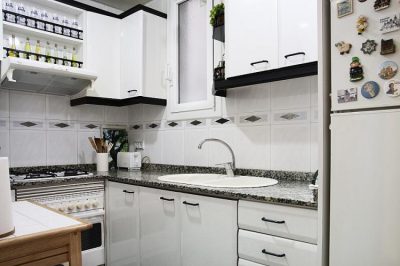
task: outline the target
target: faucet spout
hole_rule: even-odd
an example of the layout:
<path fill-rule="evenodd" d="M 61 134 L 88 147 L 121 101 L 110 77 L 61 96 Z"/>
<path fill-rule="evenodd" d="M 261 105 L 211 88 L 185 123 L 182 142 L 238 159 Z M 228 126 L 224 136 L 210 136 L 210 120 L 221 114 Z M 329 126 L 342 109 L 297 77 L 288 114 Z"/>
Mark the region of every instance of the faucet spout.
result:
<path fill-rule="evenodd" d="M 235 170 L 236 169 L 235 162 L 235 156 L 233 151 L 229 144 L 224 141 L 220 139 L 214 138 L 207 138 L 200 142 L 198 146 L 198 149 L 202 149 L 203 144 L 207 142 L 217 142 L 222 144 L 227 147 L 231 154 L 232 159 L 232 163 L 227 163 L 230 164 L 231 164 L 231 170 Z M 228 170 L 227 171 L 228 173 Z"/>

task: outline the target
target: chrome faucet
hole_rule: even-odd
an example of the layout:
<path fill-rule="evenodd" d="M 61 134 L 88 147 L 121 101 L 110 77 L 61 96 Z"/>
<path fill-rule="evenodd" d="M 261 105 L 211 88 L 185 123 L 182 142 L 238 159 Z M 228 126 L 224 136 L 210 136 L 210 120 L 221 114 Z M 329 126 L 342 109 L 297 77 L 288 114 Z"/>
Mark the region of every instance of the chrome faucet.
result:
<path fill-rule="evenodd" d="M 219 165 L 224 165 L 227 175 L 227 176 L 232 177 L 234 176 L 234 170 L 236 169 L 235 164 L 235 156 L 233 151 L 231 147 L 224 141 L 219 139 L 213 138 L 209 138 L 207 139 L 202 140 L 198 146 L 198 149 L 202 149 L 203 144 L 206 142 L 211 141 L 218 142 L 226 146 L 230 152 L 232 157 L 232 162 L 223 163 L 221 164 L 216 164 Z"/>

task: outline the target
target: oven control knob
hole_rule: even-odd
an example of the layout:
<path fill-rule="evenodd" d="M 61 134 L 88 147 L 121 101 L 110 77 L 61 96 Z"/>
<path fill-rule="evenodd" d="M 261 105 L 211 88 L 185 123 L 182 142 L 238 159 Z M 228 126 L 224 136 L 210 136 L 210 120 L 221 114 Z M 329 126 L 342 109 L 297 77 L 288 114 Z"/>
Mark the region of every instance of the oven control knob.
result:
<path fill-rule="evenodd" d="M 87 209 L 89 209 L 91 206 L 91 204 L 89 203 L 87 203 L 83 206 Z"/>
<path fill-rule="evenodd" d="M 68 211 L 70 211 L 74 210 L 75 205 L 74 207 L 74 205 L 70 205 L 67 207 Z"/>
<path fill-rule="evenodd" d="M 60 207 L 59 206 L 58 211 L 63 212 L 65 212 L 65 207 Z"/>
<path fill-rule="evenodd" d="M 83 209 L 83 205 L 81 204 L 77 204 L 76 207 L 77 210 L 79 210 Z"/>
<path fill-rule="evenodd" d="M 97 208 L 99 206 L 99 202 L 95 201 L 93 201 L 92 204 L 93 208 Z"/>

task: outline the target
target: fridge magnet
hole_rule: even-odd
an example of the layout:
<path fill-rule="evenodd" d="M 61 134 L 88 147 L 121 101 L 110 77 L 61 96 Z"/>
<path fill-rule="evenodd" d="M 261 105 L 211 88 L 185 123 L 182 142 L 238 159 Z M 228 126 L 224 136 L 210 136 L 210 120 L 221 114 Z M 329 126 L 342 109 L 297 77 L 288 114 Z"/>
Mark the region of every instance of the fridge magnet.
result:
<path fill-rule="evenodd" d="M 387 95 L 391 97 L 396 97 L 400 96 L 400 80 L 389 80 L 385 85 L 385 91 L 386 95 Z"/>
<path fill-rule="evenodd" d="M 337 17 L 340 18 L 349 15 L 353 13 L 353 0 L 342 0 L 337 3 Z"/>
<path fill-rule="evenodd" d="M 363 73 L 363 69 L 358 57 L 353 57 L 350 66 L 350 81 L 354 82 L 362 80 L 364 78 Z"/>
<path fill-rule="evenodd" d="M 353 102 L 357 101 L 357 88 L 352 88 L 348 89 L 338 90 L 337 95 L 337 99 L 339 104 L 342 103 Z"/>
<path fill-rule="evenodd" d="M 380 78 L 387 80 L 392 78 L 396 75 L 398 70 L 398 66 L 395 62 L 391 61 L 386 61 L 382 63 L 379 68 L 379 73 L 378 73 Z"/>
<path fill-rule="evenodd" d="M 380 26 L 380 32 L 384 34 L 387 33 L 399 30 L 400 28 L 400 13 L 398 13 L 393 15 L 384 17 L 379 20 Z"/>
<path fill-rule="evenodd" d="M 370 99 L 374 98 L 379 94 L 379 90 L 380 90 L 379 84 L 374 81 L 368 81 L 363 85 L 361 89 L 361 93 L 364 98 Z"/>
<path fill-rule="evenodd" d="M 349 54 L 352 47 L 352 44 L 348 43 L 346 43 L 343 41 L 336 43 L 335 46 L 339 51 L 341 55 L 345 54 L 345 53 Z"/>
<path fill-rule="evenodd" d="M 362 43 L 362 46 L 361 51 L 365 54 L 369 54 L 369 56 L 372 52 L 376 51 L 377 43 L 373 40 L 367 40 L 366 42 Z"/>
<path fill-rule="evenodd" d="M 395 47 L 394 40 L 392 39 L 386 40 L 382 39 L 381 42 L 381 50 L 380 54 L 383 55 L 391 54 L 395 53 Z"/>
<path fill-rule="evenodd" d="M 368 26 L 367 17 L 363 16 L 359 16 L 356 22 L 356 27 L 358 35 L 360 35 L 366 30 Z"/>
<path fill-rule="evenodd" d="M 376 0 L 374 4 L 374 8 L 376 12 L 377 11 L 385 9 L 389 7 L 390 5 L 390 0 Z"/>

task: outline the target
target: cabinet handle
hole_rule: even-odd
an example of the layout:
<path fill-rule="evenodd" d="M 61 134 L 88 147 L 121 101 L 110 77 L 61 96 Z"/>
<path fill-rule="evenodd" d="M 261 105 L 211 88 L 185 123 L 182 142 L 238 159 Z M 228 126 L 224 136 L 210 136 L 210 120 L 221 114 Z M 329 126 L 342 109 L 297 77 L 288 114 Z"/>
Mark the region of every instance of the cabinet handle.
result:
<path fill-rule="evenodd" d="M 250 63 L 251 66 L 253 66 L 257 64 L 264 63 L 269 63 L 269 61 L 267 60 L 260 60 L 262 61 L 258 61 Z"/>
<path fill-rule="evenodd" d="M 183 201 L 183 204 L 193 206 L 199 206 L 199 203 L 192 203 L 185 201 Z"/>
<path fill-rule="evenodd" d="M 264 249 L 262 251 L 263 254 L 274 256 L 277 257 L 284 257 L 286 256 L 285 253 L 280 254 L 269 252 Z"/>
<path fill-rule="evenodd" d="M 283 220 L 276 220 L 268 219 L 264 217 L 262 217 L 261 220 L 265 222 L 275 223 L 278 224 L 282 224 L 286 222 Z"/>
<path fill-rule="evenodd" d="M 137 90 L 129 90 L 126 92 L 130 93 L 133 92 L 137 92 Z"/>
<path fill-rule="evenodd" d="M 123 190 L 124 193 L 132 194 L 136 193 L 133 191 Z"/>
<path fill-rule="evenodd" d="M 305 57 L 306 53 L 304 52 L 296 52 L 298 53 L 294 53 L 283 56 L 287 59 L 289 57 L 295 56 L 298 55 L 304 55 Z"/>
<path fill-rule="evenodd" d="M 161 200 L 168 201 L 175 201 L 173 200 L 175 199 L 171 198 L 160 197 Z"/>

